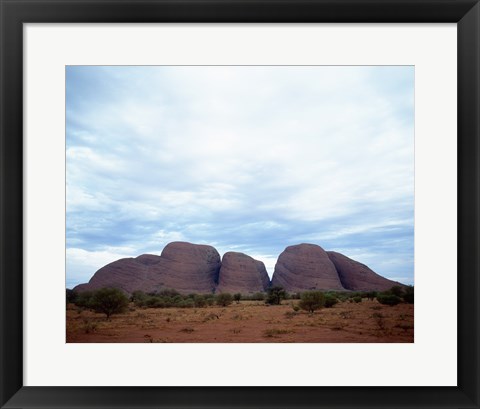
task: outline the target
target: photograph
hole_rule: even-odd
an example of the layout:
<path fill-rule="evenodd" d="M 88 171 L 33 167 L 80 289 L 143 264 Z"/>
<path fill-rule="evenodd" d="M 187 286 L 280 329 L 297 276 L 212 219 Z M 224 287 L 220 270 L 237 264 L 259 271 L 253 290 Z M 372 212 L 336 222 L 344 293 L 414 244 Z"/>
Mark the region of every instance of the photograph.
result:
<path fill-rule="evenodd" d="M 411 65 L 274 65 L 124 65 L 69 65 L 65 67 L 66 263 L 66 343 L 414 343 L 415 66 Z"/>

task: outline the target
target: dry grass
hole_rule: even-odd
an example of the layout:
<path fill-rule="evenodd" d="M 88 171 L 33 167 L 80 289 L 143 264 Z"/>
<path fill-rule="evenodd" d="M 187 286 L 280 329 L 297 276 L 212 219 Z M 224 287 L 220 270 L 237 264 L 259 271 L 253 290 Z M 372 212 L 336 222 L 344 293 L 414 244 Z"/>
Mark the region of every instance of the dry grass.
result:
<path fill-rule="evenodd" d="M 183 342 L 321 342 L 336 343 L 413 342 L 414 326 L 413 305 L 401 304 L 392 307 L 382 305 L 374 301 L 365 301 L 361 303 L 340 303 L 331 308 L 319 310 L 312 314 L 301 311 L 293 311 L 291 302 L 278 306 L 269 306 L 257 301 L 242 301 L 226 307 L 211 306 L 203 308 L 187 309 L 143 309 L 112 316 L 108 322 L 103 315 L 86 310 L 82 311 L 71 304 L 67 306 L 67 342 L 139 342 L 146 343 Z"/>

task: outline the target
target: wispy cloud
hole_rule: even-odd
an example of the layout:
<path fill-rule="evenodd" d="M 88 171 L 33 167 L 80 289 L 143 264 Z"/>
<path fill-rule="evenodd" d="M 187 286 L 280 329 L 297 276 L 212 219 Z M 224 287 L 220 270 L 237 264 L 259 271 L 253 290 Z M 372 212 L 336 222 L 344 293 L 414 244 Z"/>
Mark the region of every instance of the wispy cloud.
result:
<path fill-rule="evenodd" d="M 159 254 L 165 244 L 176 239 L 215 245 L 219 251 L 244 251 L 265 261 L 271 274 L 277 256 L 287 245 L 303 242 L 314 242 L 327 249 L 336 249 L 369 265 L 380 274 L 391 277 L 405 277 L 405 282 L 413 282 L 413 67 L 67 67 L 67 285 L 85 281 L 101 266 L 122 256 L 148 252 Z"/>

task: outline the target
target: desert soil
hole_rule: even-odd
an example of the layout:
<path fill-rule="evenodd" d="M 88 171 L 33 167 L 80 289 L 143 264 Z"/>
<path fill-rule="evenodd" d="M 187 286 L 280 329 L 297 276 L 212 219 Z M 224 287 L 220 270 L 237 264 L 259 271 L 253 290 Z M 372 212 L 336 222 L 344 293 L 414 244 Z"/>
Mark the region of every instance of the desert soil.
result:
<path fill-rule="evenodd" d="M 112 316 L 108 321 L 104 315 L 81 309 L 72 304 L 67 304 L 66 339 L 67 343 L 160 343 L 165 342 L 188 343 L 289 343 L 298 342 L 321 343 L 410 343 L 414 341 L 414 306 L 409 304 L 400 304 L 392 307 L 379 304 L 376 300 L 358 303 L 342 302 L 331 308 L 324 308 L 312 314 L 303 311 L 295 312 L 292 307 L 298 300 L 289 300 L 278 306 L 266 306 L 263 302 L 245 301 L 234 303 L 227 307 L 214 306 L 202 308 L 188 308 L 148 309 L 136 308 L 132 303 L 127 313 Z"/>

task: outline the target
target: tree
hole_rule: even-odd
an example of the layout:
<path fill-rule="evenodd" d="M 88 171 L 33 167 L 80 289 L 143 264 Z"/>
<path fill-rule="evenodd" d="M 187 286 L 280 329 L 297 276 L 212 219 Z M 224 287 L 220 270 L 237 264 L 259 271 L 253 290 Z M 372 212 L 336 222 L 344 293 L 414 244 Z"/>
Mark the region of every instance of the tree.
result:
<path fill-rule="evenodd" d="M 267 295 L 265 303 L 272 305 L 280 305 L 282 300 L 286 299 L 287 298 L 287 294 L 285 290 L 281 287 L 277 286 L 269 289 Z"/>
<path fill-rule="evenodd" d="M 233 297 L 237 304 L 240 302 L 241 298 L 241 293 L 235 293 Z"/>
<path fill-rule="evenodd" d="M 319 291 L 308 291 L 301 294 L 301 298 L 299 304 L 298 304 L 300 308 L 313 314 L 315 310 L 322 308 L 325 304 L 325 297 L 323 293 Z"/>
<path fill-rule="evenodd" d="M 219 305 L 225 307 L 231 304 L 233 300 L 233 298 L 231 294 L 227 293 L 221 293 L 217 295 L 216 300 L 217 305 Z"/>
<path fill-rule="evenodd" d="M 128 304 L 129 300 L 125 294 L 121 290 L 114 288 L 103 288 L 98 290 L 93 294 L 91 302 L 91 307 L 97 312 L 106 314 L 108 320 L 111 315 L 121 313 L 125 311 Z"/>

